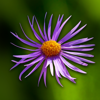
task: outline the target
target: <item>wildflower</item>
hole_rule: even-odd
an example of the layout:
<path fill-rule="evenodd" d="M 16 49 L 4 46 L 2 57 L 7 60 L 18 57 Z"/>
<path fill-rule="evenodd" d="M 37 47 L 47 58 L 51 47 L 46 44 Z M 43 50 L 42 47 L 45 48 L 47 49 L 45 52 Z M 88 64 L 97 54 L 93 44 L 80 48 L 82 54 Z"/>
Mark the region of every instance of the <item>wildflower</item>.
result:
<path fill-rule="evenodd" d="M 79 72 L 84 74 L 87 73 L 78 68 L 73 65 L 66 60 L 68 59 L 76 63 L 84 66 L 88 66 L 87 62 L 88 63 L 94 63 L 94 62 L 81 57 L 79 56 L 88 57 L 94 57 L 93 55 L 84 53 L 76 52 L 79 51 L 90 51 L 94 49 L 92 48 L 87 48 L 95 45 L 93 44 L 84 44 L 86 45 L 80 44 L 86 42 L 94 38 L 84 38 L 76 40 L 69 42 L 65 42 L 67 41 L 73 37 L 81 31 L 86 25 L 77 30 L 81 22 L 81 21 L 69 32 L 60 40 L 58 42 L 57 40 L 62 29 L 66 23 L 71 17 L 70 15 L 61 25 L 62 20 L 64 15 L 61 16 L 61 19 L 59 14 L 59 16 L 52 36 L 51 35 L 51 24 L 53 15 L 51 15 L 48 26 L 48 31 L 46 34 L 45 21 L 47 13 L 45 14 L 44 23 L 44 33 L 42 32 L 37 20 L 35 16 L 33 16 L 32 23 L 31 22 L 29 18 L 28 16 L 28 18 L 30 26 L 35 36 L 41 43 L 41 44 L 38 43 L 30 39 L 25 33 L 20 23 L 20 26 L 25 36 L 29 41 L 27 41 L 21 38 L 16 34 L 15 35 L 12 31 L 11 34 L 13 35 L 18 39 L 25 44 L 29 45 L 30 46 L 38 48 L 36 49 L 29 49 L 18 46 L 12 43 L 10 43 L 17 47 L 23 49 L 30 51 L 32 51 L 32 53 L 25 55 L 12 55 L 17 58 L 21 58 L 20 61 L 11 60 L 16 63 L 11 69 L 12 69 L 19 65 L 20 64 L 25 63 L 29 61 L 33 61 L 30 63 L 23 66 L 26 66 L 22 71 L 19 76 L 19 80 L 21 80 L 22 75 L 31 67 L 35 64 L 37 65 L 32 69 L 32 70 L 25 78 L 32 74 L 40 65 L 44 62 L 42 69 L 42 70 L 39 77 L 38 83 L 38 85 L 43 74 L 44 78 L 44 83 L 46 87 L 46 77 L 47 69 L 48 65 L 50 67 L 50 71 L 52 76 L 54 75 L 54 69 L 55 67 L 55 76 L 58 83 L 62 86 L 62 85 L 59 80 L 60 77 L 61 79 L 61 75 L 66 78 L 75 83 L 75 78 L 71 77 L 68 71 L 67 70 L 66 66 L 71 69 L 77 72 Z M 38 35 L 33 27 L 34 22 L 34 18 L 35 19 L 40 33 L 42 37 L 42 38 Z M 54 63 L 54 66 L 53 65 Z"/>

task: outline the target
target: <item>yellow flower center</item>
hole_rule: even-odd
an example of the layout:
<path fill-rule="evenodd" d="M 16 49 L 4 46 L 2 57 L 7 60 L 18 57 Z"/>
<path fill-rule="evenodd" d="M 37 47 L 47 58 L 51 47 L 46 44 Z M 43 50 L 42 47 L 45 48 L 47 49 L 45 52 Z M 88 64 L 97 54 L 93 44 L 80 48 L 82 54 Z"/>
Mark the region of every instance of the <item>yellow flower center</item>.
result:
<path fill-rule="evenodd" d="M 49 40 L 51 41 L 47 41 L 42 44 L 41 49 L 44 54 L 48 57 L 57 55 L 57 53 L 58 55 L 61 50 L 61 45 L 55 41 L 53 40 Z"/>

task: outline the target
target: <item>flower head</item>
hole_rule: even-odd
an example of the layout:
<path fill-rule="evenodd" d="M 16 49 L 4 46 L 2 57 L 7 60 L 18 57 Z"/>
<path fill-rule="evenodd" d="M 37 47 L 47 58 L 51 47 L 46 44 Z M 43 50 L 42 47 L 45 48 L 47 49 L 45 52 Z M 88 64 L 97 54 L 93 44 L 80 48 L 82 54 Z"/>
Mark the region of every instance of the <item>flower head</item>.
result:
<path fill-rule="evenodd" d="M 58 17 L 57 23 L 54 30 L 52 37 L 51 34 L 51 24 L 53 15 L 51 15 L 48 26 L 48 31 L 46 34 L 45 21 L 46 15 L 45 13 L 44 24 L 44 32 L 42 32 L 42 31 L 35 16 L 33 16 L 32 23 L 31 22 L 29 18 L 28 16 L 28 18 L 30 26 L 35 36 L 41 43 L 41 44 L 38 43 L 30 39 L 25 33 L 21 25 L 20 23 L 20 25 L 23 32 L 25 36 L 29 41 L 27 41 L 19 37 L 18 35 L 11 32 L 15 37 L 25 44 L 26 44 L 32 47 L 36 47 L 38 49 L 29 49 L 18 46 L 12 43 L 10 43 L 17 47 L 23 49 L 30 51 L 32 51 L 32 53 L 25 55 L 12 55 L 17 58 L 21 58 L 20 61 L 11 60 L 16 63 L 11 69 L 15 68 L 17 66 L 22 63 L 25 63 L 29 61 L 33 61 L 30 63 L 23 66 L 26 66 L 22 71 L 19 76 L 20 81 L 22 76 L 30 67 L 32 67 L 35 63 L 36 65 L 32 70 L 25 78 L 32 74 L 42 63 L 44 63 L 42 69 L 42 70 L 39 77 L 38 83 L 38 85 L 43 74 L 44 78 L 44 82 L 46 87 L 46 79 L 47 67 L 50 67 L 50 71 L 52 76 L 54 75 L 54 68 L 55 66 L 55 74 L 57 82 L 62 86 L 59 80 L 60 77 L 61 79 L 61 75 L 66 78 L 75 83 L 75 78 L 71 77 L 68 71 L 67 70 L 66 66 L 71 69 L 78 72 L 86 74 L 84 73 L 87 73 L 78 68 L 73 65 L 66 60 L 68 59 L 76 63 L 81 65 L 85 66 L 89 65 L 86 63 L 94 63 L 94 62 L 81 57 L 79 56 L 88 57 L 94 57 L 94 56 L 90 54 L 82 53 L 80 52 L 82 51 L 90 51 L 94 49 L 92 48 L 87 48 L 95 45 L 93 44 L 84 44 L 86 45 L 80 44 L 86 42 L 94 38 L 84 38 L 76 40 L 70 42 L 66 42 L 80 32 L 86 25 L 85 25 L 79 29 L 77 29 L 79 26 L 81 22 L 81 21 L 69 32 L 59 41 L 57 41 L 57 40 L 62 29 L 66 23 L 70 18 L 72 16 L 70 16 L 61 24 L 63 17 L 63 15 Z M 34 18 L 35 19 L 40 33 L 42 37 L 42 38 L 38 35 L 33 26 L 34 22 Z M 81 51 L 79 52 L 76 51 Z M 53 65 L 54 63 L 54 66 Z"/>
<path fill-rule="evenodd" d="M 61 45 L 55 41 L 54 40 L 51 40 L 44 42 L 41 47 L 41 49 L 45 56 L 49 57 L 58 55 L 60 53 L 61 49 Z"/>

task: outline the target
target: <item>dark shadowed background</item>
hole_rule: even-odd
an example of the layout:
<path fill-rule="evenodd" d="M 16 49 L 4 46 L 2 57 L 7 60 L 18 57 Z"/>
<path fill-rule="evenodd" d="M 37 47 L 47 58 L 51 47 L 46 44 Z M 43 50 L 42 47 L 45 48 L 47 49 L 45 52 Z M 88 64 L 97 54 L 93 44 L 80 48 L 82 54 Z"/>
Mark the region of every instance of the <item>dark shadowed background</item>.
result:
<path fill-rule="evenodd" d="M 0 0 L 0 100 L 100 100 L 100 0 Z M 89 64 L 89 66 L 85 67 L 81 66 L 77 64 L 73 63 L 75 65 L 79 68 L 87 72 L 87 74 L 85 75 L 75 72 L 69 69 L 68 70 L 73 77 L 77 78 L 76 80 L 76 84 L 75 84 L 64 78 L 60 79 L 61 83 L 62 83 L 63 87 L 62 87 L 57 83 L 56 78 L 51 76 L 49 67 L 47 73 L 47 88 L 45 87 L 43 82 L 43 78 L 41 79 L 39 87 L 37 86 L 38 82 L 38 80 L 42 67 L 41 65 L 32 75 L 31 74 L 28 78 L 24 78 L 34 66 L 27 71 L 22 77 L 22 81 L 19 81 L 18 77 L 19 77 L 20 72 L 24 69 L 24 65 L 23 64 L 10 71 L 10 69 L 14 64 L 15 63 L 11 62 L 12 59 L 16 60 L 20 60 L 18 59 L 13 58 L 13 55 L 22 54 L 26 54 L 31 53 L 24 50 L 22 50 L 11 45 L 10 42 L 12 42 L 16 44 L 21 46 L 28 47 L 22 43 L 9 33 L 11 32 L 9 31 L 16 32 L 21 37 L 25 40 L 25 38 L 20 28 L 19 23 L 22 25 L 24 30 L 29 37 L 34 40 L 37 41 L 32 32 L 28 22 L 27 15 L 32 19 L 32 16 L 35 15 L 40 25 L 41 29 L 43 29 L 44 16 L 47 11 L 46 28 L 47 28 L 50 16 L 53 14 L 52 29 L 52 33 L 54 28 L 55 27 L 58 16 L 64 14 L 63 22 L 68 16 L 72 15 L 72 17 L 64 27 L 59 38 L 60 39 L 68 32 L 81 20 L 82 22 L 80 26 L 80 27 L 84 25 L 85 23 L 88 26 L 77 35 L 70 40 L 73 40 L 88 37 L 94 37 L 94 39 L 86 43 L 86 44 L 93 43 L 97 45 L 93 48 L 95 48 L 92 52 L 87 52 L 96 56 L 93 58 L 88 58 L 91 60 L 97 62 L 94 64 Z M 36 22 L 34 26 L 38 33 Z"/>

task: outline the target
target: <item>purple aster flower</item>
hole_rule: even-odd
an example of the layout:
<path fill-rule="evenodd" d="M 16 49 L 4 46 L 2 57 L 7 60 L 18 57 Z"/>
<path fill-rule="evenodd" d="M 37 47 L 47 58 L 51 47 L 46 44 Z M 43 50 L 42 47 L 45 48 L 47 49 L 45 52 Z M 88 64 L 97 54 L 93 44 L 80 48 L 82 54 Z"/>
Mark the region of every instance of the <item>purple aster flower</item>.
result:
<path fill-rule="evenodd" d="M 94 57 L 93 55 L 85 53 L 81 53 L 82 50 L 83 51 L 90 51 L 94 49 L 92 48 L 88 48 L 94 46 L 94 44 L 84 44 L 86 45 L 80 44 L 86 42 L 94 38 L 84 38 L 76 40 L 70 42 L 66 42 L 80 32 L 86 25 L 78 29 L 77 29 L 79 26 L 81 22 L 81 21 L 69 32 L 59 41 L 57 41 L 59 36 L 62 29 L 66 23 L 71 17 L 70 15 L 61 25 L 62 20 L 64 15 L 58 17 L 57 23 L 53 32 L 53 34 L 51 37 L 51 27 L 52 19 L 53 15 L 52 14 L 49 21 L 48 28 L 47 32 L 46 34 L 45 21 L 47 13 L 45 14 L 44 23 L 44 32 L 42 32 L 42 31 L 35 16 L 33 16 L 32 23 L 31 22 L 29 18 L 28 16 L 28 18 L 30 26 L 35 36 L 41 43 L 41 44 L 38 43 L 30 39 L 25 33 L 21 25 L 20 26 L 25 36 L 29 41 L 27 41 L 21 38 L 16 34 L 15 35 L 12 31 L 11 34 L 13 35 L 18 39 L 25 44 L 29 45 L 29 46 L 37 48 L 38 49 L 29 49 L 18 46 L 12 43 L 10 43 L 17 47 L 23 49 L 30 51 L 32 51 L 32 53 L 25 55 L 12 55 L 15 57 L 20 59 L 19 61 L 11 60 L 16 63 L 11 69 L 15 68 L 16 67 L 20 64 L 25 63 L 29 61 L 33 61 L 31 63 L 24 65 L 25 67 L 22 71 L 19 76 L 19 80 L 21 80 L 22 75 L 31 67 L 35 64 L 37 65 L 32 69 L 32 70 L 25 78 L 32 74 L 42 63 L 44 63 L 42 69 L 42 70 L 39 77 L 38 83 L 38 85 L 43 74 L 44 78 L 44 83 L 46 87 L 46 79 L 47 67 L 50 67 L 50 71 L 52 76 L 54 75 L 54 68 L 55 70 L 55 76 L 58 83 L 62 86 L 59 80 L 59 79 L 62 76 L 68 79 L 74 83 L 75 83 L 75 78 L 71 77 L 68 71 L 67 70 L 66 66 L 71 69 L 77 72 L 79 72 L 84 74 L 87 73 L 78 68 L 73 65 L 67 61 L 67 59 L 72 61 L 76 63 L 84 66 L 88 66 L 87 62 L 88 63 L 94 63 L 94 62 L 81 57 L 79 56 L 88 57 Z M 33 26 L 34 22 L 34 18 L 35 19 L 40 33 L 42 37 L 42 38 L 37 34 Z M 79 50 L 80 52 L 78 52 Z M 54 67 L 53 65 L 54 63 Z"/>

